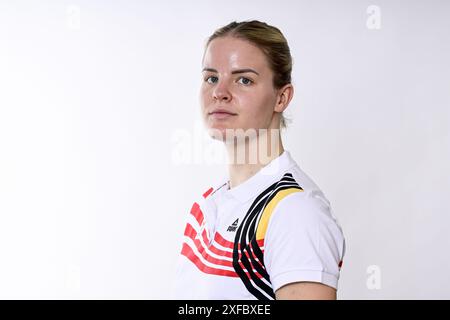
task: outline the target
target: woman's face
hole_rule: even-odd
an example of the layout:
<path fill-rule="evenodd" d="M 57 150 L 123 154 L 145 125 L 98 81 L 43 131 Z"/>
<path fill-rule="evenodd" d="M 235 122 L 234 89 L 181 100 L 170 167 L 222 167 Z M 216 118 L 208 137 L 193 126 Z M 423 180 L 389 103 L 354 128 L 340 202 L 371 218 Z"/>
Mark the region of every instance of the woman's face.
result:
<path fill-rule="evenodd" d="M 277 92 L 273 86 L 273 74 L 263 53 L 259 48 L 247 41 L 227 36 L 214 39 L 207 47 L 204 56 L 202 66 L 202 83 L 200 93 L 200 98 L 202 113 L 207 129 L 219 130 L 224 138 L 225 129 L 262 129 L 279 128 L 279 112 L 274 112 L 277 96 Z"/>

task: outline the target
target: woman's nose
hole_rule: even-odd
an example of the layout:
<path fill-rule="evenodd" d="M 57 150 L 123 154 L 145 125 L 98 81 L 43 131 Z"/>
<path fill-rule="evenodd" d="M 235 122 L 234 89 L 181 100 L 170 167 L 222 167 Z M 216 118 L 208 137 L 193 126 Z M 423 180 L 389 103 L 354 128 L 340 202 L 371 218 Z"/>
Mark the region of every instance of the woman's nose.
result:
<path fill-rule="evenodd" d="M 215 88 L 213 92 L 213 98 L 219 100 L 229 100 L 231 99 L 231 95 L 229 91 L 228 87 L 225 81 L 219 81 Z"/>

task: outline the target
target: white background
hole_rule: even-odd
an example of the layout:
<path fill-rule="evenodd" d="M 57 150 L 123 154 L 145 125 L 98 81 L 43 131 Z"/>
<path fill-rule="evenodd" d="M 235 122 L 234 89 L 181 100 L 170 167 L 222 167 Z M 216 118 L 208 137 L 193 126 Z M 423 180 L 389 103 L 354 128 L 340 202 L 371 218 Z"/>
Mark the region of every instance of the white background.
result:
<path fill-rule="evenodd" d="M 296 91 L 287 116 L 293 120 L 285 134 L 285 147 L 326 194 L 345 233 L 347 249 L 338 290 L 339 299 L 387 299 L 450 298 L 450 194 L 450 61 L 450 2 L 446 1 L 189 1 L 0 1 L 0 298 L 169 299 L 170 284 L 181 243 L 184 219 L 194 201 L 226 170 L 223 164 L 209 164 L 210 154 L 219 149 L 201 134 L 198 95 L 201 78 L 201 59 L 205 39 L 217 28 L 235 20 L 258 19 L 279 27 L 288 39 L 294 59 L 293 83 Z M 375 5 L 381 10 L 380 29 L 370 29 L 368 6 Z M 187 164 L 174 161 L 181 147 L 188 152 Z M 178 132 L 184 132 L 185 139 L 180 143 Z"/>

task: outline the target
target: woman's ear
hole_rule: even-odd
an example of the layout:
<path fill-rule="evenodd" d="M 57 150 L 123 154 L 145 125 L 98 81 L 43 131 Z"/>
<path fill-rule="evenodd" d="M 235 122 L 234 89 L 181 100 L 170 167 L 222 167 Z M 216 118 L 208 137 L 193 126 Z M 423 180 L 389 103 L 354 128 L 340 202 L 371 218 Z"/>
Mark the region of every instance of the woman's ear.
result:
<path fill-rule="evenodd" d="M 275 111 L 280 113 L 284 111 L 286 109 L 293 97 L 294 91 L 293 85 L 289 83 L 284 86 L 280 89 L 278 91 L 277 103 L 275 107 Z"/>

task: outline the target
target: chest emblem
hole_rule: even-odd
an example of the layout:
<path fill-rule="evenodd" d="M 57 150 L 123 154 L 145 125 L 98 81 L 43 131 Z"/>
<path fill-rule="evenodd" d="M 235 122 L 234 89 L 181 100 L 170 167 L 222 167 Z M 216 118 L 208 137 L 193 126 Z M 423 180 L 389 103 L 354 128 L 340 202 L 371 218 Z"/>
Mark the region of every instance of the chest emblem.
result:
<path fill-rule="evenodd" d="M 236 219 L 227 229 L 228 232 L 235 232 L 238 226 L 238 220 L 240 219 Z"/>

